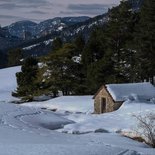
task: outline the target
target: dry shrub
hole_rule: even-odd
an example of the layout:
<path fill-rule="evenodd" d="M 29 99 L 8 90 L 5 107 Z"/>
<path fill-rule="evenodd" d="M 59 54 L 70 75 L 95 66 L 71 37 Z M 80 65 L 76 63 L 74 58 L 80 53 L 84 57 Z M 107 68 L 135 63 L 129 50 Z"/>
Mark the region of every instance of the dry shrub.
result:
<path fill-rule="evenodd" d="M 138 121 L 138 125 L 136 130 L 138 135 L 139 135 L 150 145 L 155 148 L 155 115 L 154 113 L 150 113 L 144 116 L 140 115 L 134 115 Z"/>

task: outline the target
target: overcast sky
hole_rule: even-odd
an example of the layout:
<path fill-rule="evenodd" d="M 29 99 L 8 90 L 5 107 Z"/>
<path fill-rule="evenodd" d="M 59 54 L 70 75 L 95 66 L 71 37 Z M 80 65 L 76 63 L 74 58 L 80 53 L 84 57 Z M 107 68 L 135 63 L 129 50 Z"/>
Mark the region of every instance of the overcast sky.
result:
<path fill-rule="evenodd" d="M 38 22 L 55 17 L 74 16 L 93 16 L 101 14 L 107 11 L 107 9 L 118 4 L 120 0 L 0 0 L 0 25 L 4 26 L 16 21 L 25 20 L 31 20 L 37 22 Z"/>

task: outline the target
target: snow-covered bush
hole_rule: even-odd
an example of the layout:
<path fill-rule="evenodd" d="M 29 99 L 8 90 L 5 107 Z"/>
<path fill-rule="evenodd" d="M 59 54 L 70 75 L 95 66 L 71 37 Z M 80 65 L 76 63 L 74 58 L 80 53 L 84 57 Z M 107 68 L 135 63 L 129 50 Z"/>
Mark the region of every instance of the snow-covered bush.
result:
<path fill-rule="evenodd" d="M 130 94 L 127 98 L 126 96 L 126 100 L 135 101 L 139 101 L 139 98 L 137 94 Z"/>

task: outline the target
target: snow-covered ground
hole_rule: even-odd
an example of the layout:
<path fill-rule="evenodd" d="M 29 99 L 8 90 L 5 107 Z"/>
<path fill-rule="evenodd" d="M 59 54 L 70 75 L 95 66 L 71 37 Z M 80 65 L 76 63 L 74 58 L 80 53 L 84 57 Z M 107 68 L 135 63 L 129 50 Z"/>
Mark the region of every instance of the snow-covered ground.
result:
<path fill-rule="evenodd" d="M 94 107 L 93 96 L 60 96 L 62 97 L 58 97 L 44 102 L 35 102 L 22 104 L 25 106 L 36 107 L 40 108 L 44 108 L 52 110 L 62 111 L 66 111 L 74 113 L 93 113 Z"/>
<path fill-rule="evenodd" d="M 22 105 L 17 105 L 7 102 L 15 99 L 10 94 L 16 87 L 15 73 L 20 70 L 20 67 L 14 67 L 12 68 L 4 69 L 0 70 L 0 155 L 56 155 L 102 155 L 155 155 L 155 150 L 146 145 L 147 144 L 140 143 L 124 137 L 115 132 L 118 131 L 129 131 L 136 126 L 136 122 L 133 116 L 133 113 L 141 113 L 154 112 L 155 108 L 155 104 L 147 103 L 133 103 L 125 102 L 121 108 L 118 111 L 106 114 L 98 115 L 90 114 L 93 110 L 93 103 L 92 96 L 82 96 L 62 97 L 38 103 L 37 102 L 31 103 L 26 103 Z M 55 112 L 49 111 L 54 109 L 58 110 Z M 73 134 L 67 134 L 62 132 L 75 133 Z M 84 133 L 82 134 L 74 134 L 76 133 Z"/>
<path fill-rule="evenodd" d="M 17 86 L 15 73 L 20 71 L 21 69 L 21 67 L 11 67 L 13 68 L 1 69 L 0 70 L 0 101 L 6 101 L 4 102 L 10 101 L 14 99 L 16 99 L 11 96 L 12 90 L 13 92 L 16 88 L 16 86 Z"/>
<path fill-rule="evenodd" d="M 133 132 L 133 134 L 135 129 L 136 131 L 136 124 L 138 124 L 137 119 L 133 116 L 142 114 L 143 115 L 147 113 L 155 113 L 155 104 L 150 103 L 146 103 L 138 102 L 139 103 L 133 102 L 135 103 L 128 101 L 124 103 L 123 104 L 119 110 L 109 113 L 102 114 L 98 115 L 93 114 L 95 115 L 87 114 L 89 115 L 81 114 L 82 115 L 75 114 L 69 115 L 64 118 L 75 121 L 76 123 L 64 126 L 64 128 L 58 130 L 61 132 L 74 133 L 78 132 L 79 133 L 96 132 L 99 130 L 105 130 L 105 132 L 130 132 L 128 133 Z"/>

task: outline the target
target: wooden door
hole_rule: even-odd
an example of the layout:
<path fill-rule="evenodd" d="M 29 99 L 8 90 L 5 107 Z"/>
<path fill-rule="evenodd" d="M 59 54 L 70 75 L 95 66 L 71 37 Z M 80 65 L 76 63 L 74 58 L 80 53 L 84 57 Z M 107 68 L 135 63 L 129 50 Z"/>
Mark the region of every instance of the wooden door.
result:
<path fill-rule="evenodd" d="M 102 113 L 106 112 L 106 98 L 101 98 L 100 109 L 101 114 Z"/>

